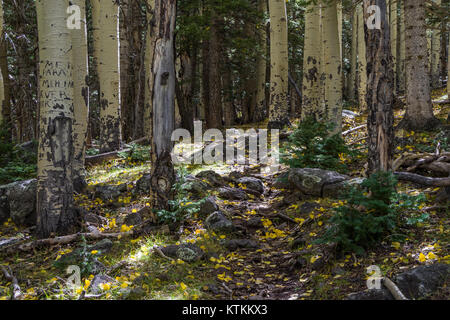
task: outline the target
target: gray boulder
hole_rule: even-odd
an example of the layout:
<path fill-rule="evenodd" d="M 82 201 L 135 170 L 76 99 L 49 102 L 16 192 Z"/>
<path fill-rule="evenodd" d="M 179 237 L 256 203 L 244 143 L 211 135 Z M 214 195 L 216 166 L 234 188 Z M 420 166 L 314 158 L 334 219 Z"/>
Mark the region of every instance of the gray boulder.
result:
<path fill-rule="evenodd" d="M 237 183 L 244 185 L 249 189 L 255 190 L 261 194 L 263 194 L 265 190 L 265 188 L 263 182 L 259 179 L 252 177 L 243 177 L 238 179 L 237 178 Z"/>
<path fill-rule="evenodd" d="M 313 168 L 294 168 L 289 171 L 288 180 L 295 188 L 307 195 L 314 196 L 331 196 L 338 193 L 342 188 L 341 183 L 350 179 L 349 176 L 340 174 L 336 172 Z"/>
<path fill-rule="evenodd" d="M 108 202 L 113 201 L 120 197 L 121 195 L 127 191 L 127 184 L 123 183 L 125 184 L 115 185 L 97 185 L 95 188 L 95 198 L 99 198 L 105 202 Z"/>
<path fill-rule="evenodd" d="M 394 300 L 394 298 L 388 290 L 384 288 L 380 289 L 373 289 L 352 293 L 347 296 L 347 300 Z"/>
<path fill-rule="evenodd" d="M 258 249 L 259 247 L 258 243 L 252 240 L 248 239 L 233 239 L 231 240 L 226 240 L 224 244 L 224 245 L 228 250 L 233 251 L 237 250 L 238 249 Z"/>
<path fill-rule="evenodd" d="M 221 231 L 225 232 L 234 230 L 233 229 L 233 225 L 231 221 L 227 219 L 223 213 L 219 211 L 213 213 L 209 216 L 207 218 L 205 221 L 205 225 L 207 229 L 215 231 Z"/>
<path fill-rule="evenodd" d="M 141 178 L 136 181 L 136 185 L 135 192 L 139 193 L 140 194 L 147 194 L 150 192 L 151 188 L 151 174 L 144 174 Z"/>
<path fill-rule="evenodd" d="M 224 178 L 214 171 L 210 170 L 206 170 L 208 171 L 203 171 L 197 174 L 196 177 L 202 180 L 205 180 L 214 187 L 218 187 L 223 186 L 227 183 L 226 182 L 224 179 Z"/>
<path fill-rule="evenodd" d="M 209 215 L 214 212 L 218 211 L 219 209 L 218 205 L 217 205 L 215 197 L 211 197 L 213 196 L 206 198 L 204 202 L 201 205 L 199 211 L 199 215 L 203 217 L 205 217 Z"/>
<path fill-rule="evenodd" d="M 161 248 L 161 251 L 167 256 L 175 259 L 179 259 L 188 262 L 192 262 L 200 260 L 203 257 L 204 253 L 197 245 L 193 244 L 183 244 L 179 245 L 171 245 Z"/>
<path fill-rule="evenodd" d="M 8 201 L 9 206 L 10 216 L 14 223 L 18 225 L 31 226 L 36 225 L 36 203 L 37 181 L 35 178 L 30 180 L 15 182 L 5 186 L 6 188 L 6 194 Z"/>
<path fill-rule="evenodd" d="M 111 285 L 116 283 L 116 280 L 107 275 L 99 274 L 100 275 L 95 275 L 89 287 L 89 291 L 93 293 L 93 294 L 97 294 L 101 292 L 102 292 L 101 285 L 109 283 Z"/>
<path fill-rule="evenodd" d="M 450 270 L 450 265 L 442 264 L 438 264 L 440 263 L 427 266 L 420 266 L 400 274 L 395 277 L 395 283 L 405 296 L 410 299 L 416 299 L 425 298 L 429 295 L 435 292 L 438 288 L 442 287 L 449 278 Z"/>
<path fill-rule="evenodd" d="M 186 177 L 186 181 L 181 187 L 185 190 L 191 193 L 196 196 L 203 197 L 207 194 L 210 187 L 208 184 L 202 181 L 201 180 L 191 176 Z"/>
<path fill-rule="evenodd" d="M 246 200 L 249 198 L 248 197 L 247 193 L 242 190 L 242 189 L 226 187 L 225 187 L 218 189 L 219 193 L 219 196 L 224 199 L 233 200 Z"/>

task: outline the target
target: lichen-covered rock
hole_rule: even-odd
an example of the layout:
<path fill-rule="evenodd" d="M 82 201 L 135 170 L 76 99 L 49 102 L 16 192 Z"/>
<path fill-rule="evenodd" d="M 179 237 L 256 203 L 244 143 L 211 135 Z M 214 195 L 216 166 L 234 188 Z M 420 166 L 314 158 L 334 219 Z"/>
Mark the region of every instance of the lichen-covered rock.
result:
<path fill-rule="evenodd" d="M 233 229 L 233 225 L 231 221 L 227 219 L 223 213 L 219 211 L 212 213 L 205 221 L 205 225 L 207 229 L 215 231 L 224 232 L 232 231 Z"/>
<path fill-rule="evenodd" d="M 188 192 L 189 192 L 199 197 L 203 197 L 207 194 L 210 187 L 208 184 L 202 181 L 201 180 L 191 176 L 186 177 L 186 181 L 181 187 Z"/>
<path fill-rule="evenodd" d="M 10 216 L 14 223 L 18 225 L 32 226 L 36 224 L 36 203 L 37 181 L 35 178 L 30 180 L 22 181 L 12 183 L 6 186 L 7 190 L 6 192 L 9 204 Z"/>
<path fill-rule="evenodd" d="M 124 193 L 127 191 L 127 184 L 123 183 L 125 184 L 113 185 L 97 185 L 95 188 L 95 197 L 107 202 L 113 201 L 117 199 Z"/>
<path fill-rule="evenodd" d="M 449 281 L 450 269 L 450 265 L 442 264 L 438 264 L 440 263 L 427 266 L 420 266 L 395 276 L 394 281 L 405 296 L 410 299 L 417 299 L 424 298 L 433 293 L 439 288 Z"/>
<path fill-rule="evenodd" d="M 205 217 L 209 215 L 214 212 L 218 211 L 219 209 L 218 205 L 217 205 L 215 197 L 211 197 L 213 196 L 206 198 L 204 202 L 200 205 L 199 214 L 200 216 Z"/>
<path fill-rule="evenodd" d="M 352 293 L 347 296 L 347 300 L 394 300 L 394 298 L 388 290 L 384 288 L 380 289 L 373 289 Z"/>
<path fill-rule="evenodd" d="M 233 239 L 229 240 L 226 240 L 224 244 L 224 245 L 228 250 L 233 251 L 237 250 L 238 249 L 258 249 L 259 247 L 258 243 L 250 239 Z"/>
<path fill-rule="evenodd" d="M 214 171 L 210 170 L 206 170 L 208 171 L 203 171 L 197 174 L 196 176 L 198 179 L 205 180 L 210 184 L 215 187 L 225 186 L 226 182 L 224 179 L 224 178 Z"/>
<path fill-rule="evenodd" d="M 339 183 L 349 180 L 349 176 L 340 174 L 336 172 L 313 168 L 302 168 L 304 169 L 294 168 L 289 171 L 288 180 L 293 186 L 305 194 L 312 196 L 331 196 L 334 192 L 342 189 L 342 185 L 339 185 Z M 327 191 L 323 192 L 325 188 Z"/>
<path fill-rule="evenodd" d="M 248 197 L 247 193 L 242 190 L 242 189 L 226 187 L 225 187 L 218 189 L 219 193 L 219 196 L 224 199 L 233 200 L 246 200 L 249 198 Z"/>
<path fill-rule="evenodd" d="M 179 259 L 188 262 L 192 262 L 200 260 L 203 257 L 204 253 L 197 245 L 193 244 L 183 244 L 179 245 L 171 245 L 161 248 L 161 251 L 167 256 L 175 259 Z"/>
<path fill-rule="evenodd" d="M 255 190 L 261 194 L 263 194 L 265 190 L 265 188 L 263 182 L 259 179 L 252 177 L 244 177 L 237 179 L 237 183 L 240 184 L 244 185 L 249 189 Z"/>
<path fill-rule="evenodd" d="M 135 193 L 136 192 L 140 194 L 147 194 L 150 192 L 151 188 L 151 174 L 144 174 L 141 178 L 136 181 Z"/>
<path fill-rule="evenodd" d="M 117 281 L 109 276 L 101 274 L 98 275 L 95 275 L 88 289 L 91 293 L 97 294 L 103 291 L 104 290 L 100 287 L 103 285 L 108 284 L 111 286 L 116 283 L 117 283 Z"/>

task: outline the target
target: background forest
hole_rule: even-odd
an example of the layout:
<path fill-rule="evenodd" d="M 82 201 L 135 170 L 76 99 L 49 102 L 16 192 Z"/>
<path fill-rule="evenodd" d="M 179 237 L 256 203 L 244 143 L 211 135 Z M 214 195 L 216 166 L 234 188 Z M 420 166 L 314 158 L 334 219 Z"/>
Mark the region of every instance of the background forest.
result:
<path fill-rule="evenodd" d="M 449 0 L 71 0 L 0 0 L 0 299 L 448 299 L 450 165 Z M 242 150 L 246 163 L 174 164 L 170 155 L 173 145 L 170 135 L 178 127 L 195 136 L 194 121 L 202 121 L 204 131 L 217 128 L 220 135 L 233 127 L 242 131 L 249 142 L 252 129 L 279 129 L 280 171 L 266 171 L 268 164 L 250 162 L 248 147 Z M 185 140 L 176 145 L 201 154 L 225 154 L 216 144 L 217 135 L 205 135 L 200 149 Z M 367 267 L 384 281 L 382 289 L 366 290 Z M 276 140 L 271 140 L 269 154 L 276 155 Z"/>

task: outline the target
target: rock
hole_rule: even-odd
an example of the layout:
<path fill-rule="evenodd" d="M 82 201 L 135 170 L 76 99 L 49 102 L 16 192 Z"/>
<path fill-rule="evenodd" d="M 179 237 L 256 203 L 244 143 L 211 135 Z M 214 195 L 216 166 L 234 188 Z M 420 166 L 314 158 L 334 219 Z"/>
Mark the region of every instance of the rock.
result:
<path fill-rule="evenodd" d="M 237 183 L 240 184 L 244 185 L 249 189 L 255 190 L 261 194 L 263 194 L 265 190 L 265 188 L 263 182 L 259 179 L 252 177 L 242 177 L 237 180 Z"/>
<path fill-rule="evenodd" d="M 115 185 L 97 185 L 95 188 L 95 198 L 99 198 L 105 202 L 108 202 L 113 201 L 120 197 L 121 195 L 127 191 L 127 184 L 123 183 L 125 184 Z"/>
<path fill-rule="evenodd" d="M 248 197 L 247 193 L 240 189 L 227 187 L 223 187 L 218 190 L 219 192 L 219 196 L 222 198 L 230 200 L 246 200 L 249 198 Z"/>
<path fill-rule="evenodd" d="M 338 191 L 342 189 L 342 185 L 338 184 L 344 181 L 349 180 L 348 176 L 337 173 L 337 172 L 319 169 L 311 168 L 305 168 L 301 169 L 295 168 L 289 171 L 288 181 L 296 188 L 302 192 L 307 195 L 314 196 L 325 196 L 323 191 L 326 186 L 327 190 L 327 194 L 332 194 L 332 191 Z"/>
<path fill-rule="evenodd" d="M 289 172 L 285 172 L 283 173 L 282 173 L 276 177 L 274 182 L 272 183 L 272 187 L 276 188 L 277 189 L 290 189 L 291 187 L 291 185 L 288 180 Z"/>
<path fill-rule="evenodd" d="M 329 185 L 325 185 L 323 188 L 323 197 L 335 197 L 339 196 L 342 191 L 350 187 L 354 186 L 361 185 L 364 180 L 363 178 L 356 178 L 334 184 Z"/>
<path fill-rule="evenodd" d="M 203 217 L 210 215 L 210 214 L 219 210 L 219 208 L 216 202 L 216 198 L 211 196 L 207 198 L 206 198 L 204 202 L 201 205 L 199 211 L 199 215 Z"/>
<path fill-rule="evenodd" d="M 204 197 L 207 193 L 210 188 L 210 186 L 206 183 L 194 177 L 188 177 L 185 182 L 181 187 L 185 190 L 191 193 L 200 197 Z"/>
<path fill-rule="evenodd" d="M 8 199 L 10 215 L 11 218 L 16 225 L 32 226 L 36 224 L 36 203 L 37 181 L 35 178 L 30 180 L 15 182 L 5 186 L 7 190 L 6 193 Z"/>
<path fill-rule="evenodd" d="M 231 221 L 227 219 L 223 213 L 219 211 L 217 211 L 208 216 L 205 221 L 205 225 L 207 229 L 215 231 L 226 232 L 231 231 L 234 229 L 233 225 Z"/>
<path fill-rule="evenodd" d="M 235 181 L 242 177 L 243 177 L 243 173 L 239 171 L 233 171 L 228 175 L 228 179 L 232 181 Z"/>
<path fill-rule="evenodd" d="M 443 286 L 448 279 L 450 271 L 450 265 L 436 263 L 428 266 L 420 266 L 400 274 L 395 277 L 394 281 L 398 287 L 407 298 L 412 299 L 417 299 L 424 298 L 433 293 L 439 288 Z"/>
<path fill-rule="evenodd" d="M 108 221 L 106 218 L 92 213 L 85 212 L 84 216 L 83 214 L 84 220 L 84 221 L 89 223 L 93 225 L 100 226 L 107 223 Z"/>
<path fill-rule="evenodd" d="M 216 172 L 211 170 L 206 170 L 208 171 L 203 171 L 197 174 L 195 178 L 199 178 L 201 180 L 205 180 L 210 184 L 215 187 L 217 187 L 224 186 L 226 183 L 224 179 L 217 173 Z"/>
<path fill-rule="evenodd" d="M 136 181 L 136 186 L 135 191 L 140 194 L 147 194 L 150 192 L 151 188 L 151 174 L 144 174 L 141 178 Z"/>
<path fill-rule="evenodd" d="M 259 229 L 263 227 L 263 224 L 261 218 L 257 217 L 251 217 L 246 223 L 247 228 Z"/>
<path fill-rule="evenodd" d="M 224 245 L 228 250 L 233 251 L 237 250 L 238 249 L 258 249 L 259 247 L 258 243 L 252 240 L 248 239 L 233 239 L 231 240 L 226 240 L 224 244 Z"/>
<path fill-rule="evenodd" d="M 287 194 L 283 197 L 283 201 L 282 203 L 286 205 L 290 205 L 294 203 L 298 202 L 304 199 L 304 197 L 303 193 L 299 191 L 295 191 Z"/>
<path fill-rule="evenodd" d="M 7 220 L 10 216 L 10 210 L 8 200 L 8 198 L 6 194 L 6 188 L 3 187 L 5 186 L 0 186 L 0 224 L 1 224 Z"/>
<path fill-rule="evenodd" d="M 124 219 L 123 223 L 128 226 L 135 226 L 140 224 L 143 222 L 143 218 L 140 212 L 134 212 L 136 213 L 131 212 L 133 213 L 129 213 Z"/>
<path fill-rule="evenodd" d="M 373 289 L 352 293 L 347 296 L 347 300 L 394 300 L 394 298 L 388 290 L 384 288 L 380 289 Z"/>
<path fill-rule="evenodd" d="M 306 202 L 302 204 L 299 209 L 300 209 L 300 213 L 303 215 L 308 215 L 316 209 L 320 207 L 320 206 L 318 203 L 314 202 Z"/>
<path fill-rule="evenodd" d="M 161 251 L 167 256 L 175 259 L 179 259 L 188 262 L 192 262 L 200 260 L 204 256 L 204 252 L 197 245 L 193 244 L 184 244 L 180 245 L 171 245 L 161 248 Z"/>
<path fill-rule="evenodd" d="M 115 283 L 117 281 L 116 280 L 106 275 L 105 275 L 99 274 L 101 275 L 95 275 L 95 276 L 92 281 L 90 286 L 89 287 L 89 292 L 90 290 L 93 294 L 97 294 L 102 292 L 103 291 L 100 286 L 101 284 L 105 284 L 109 283 L 111 285 Z"/>

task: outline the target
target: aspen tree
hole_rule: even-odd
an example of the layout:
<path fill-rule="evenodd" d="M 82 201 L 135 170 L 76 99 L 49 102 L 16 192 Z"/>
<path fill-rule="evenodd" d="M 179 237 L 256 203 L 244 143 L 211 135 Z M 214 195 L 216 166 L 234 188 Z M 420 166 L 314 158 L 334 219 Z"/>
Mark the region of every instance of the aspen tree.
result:
<path fill-rule="evenodd" d="M 349 100 L 354 101 L 356 96 L 357 80 L 356 82 L 357 66 L 358 41 L 358 27 L 357 12 L 354 8 L 352 15 L 352 31 L 351 54 L 351 69 L 349 78 L 348 95 Z"/>
<path fill-rule="evenodd" d="M 406 83 L 405 56 L 406 52 L 405 31 L 405 13 L 404 0 L 397 0 L 400 4 L 400 9 L 399 7 L 400 12 L 399 19 L 400 26 L 399 27 L 399 34 L 398 36 L 399 40 L 398 53 L 397 72 L 398 88 L 399 92 L 405 92 L 406 88 Z"/>
<path fill-rule="evenodd" d="M 260 48 L 261 54 L 257 58 L 257 85 L 256 104 L 256 108 L 255 113 L 253 116 L 253 121 L 260 122 L 258 121 L 263 121 L 267 112 L 266 92 L 266 88 L 267 54 L 267 29 L 265 24 L 260 26 L 257 32 Z M 267 11 L 267 0 L 258 0 L 258 11 L 265 14 Z"/>
<path fill-rule="evenodd" d="M 431 84 L 432 88 L 437 88 L 440 84 L 440 64 L 441 42 L 441 30 L 437 29 L 438 25 L 435 25 L 436 28 L 432 30 L 431 47 L 431 70 L 430 68 L 431 76 Z M 441 6 L 441 0 L 433 0 L 437 6 Z"/>
<path fill-rule="evenodd" d="M 390 35 L 389 24 L 387 20 L 387 6 L 385 0 L 369 0 L 364 2 L 364 11 L 365 21 L 368 20 L 370 12 L 368 12 L 369 6 L 376 5 L 380 9 L 381 19 L 380 29 L 373 29 L 365 28 L 366 49 L 367 55 L 367 62 L 371 67 L 368 71 L 367 104 L 369 113 L 367 123 L 369 136 L 368 141 L 368 173 L 370 174 L 379 171 L 388 171 L 392 169 L 394 129 L 393 130 L 394 117 L 392 108 L 393 102 L 393 75 L 390 42 Z"/>
<path fill-rule="evenodd" d="M 270 26 L 270 58 L 271 68 L 269 120 L 268 128 L 280 129 L 284 126 L 289 124 L 288 113 L 288 45 L 287 21 L 286 4 L 285 0 L 269 0 Z"/>
<path fill-rule="evenodd" d="M 431 94 L 427 53 L 426 18 L 426 12 L 425 3 L 421 0 L 409 0 L 404 4 L 405 16 L 406 64 L 406 112 L 405 116 L 400 124 L 402 128 L 414 130 L 423 130 L 432 129 L 441 122 L 434 117 L 431 99 Z"/>
<path fill-rule="evenodd" d="M 362 4 L 357 6 L 358 26 L 358 98 L 360 110 L 367 110 L 366 98 L 367 76 L 367 72 L 366 51 L 364 35 L 364 27 L 365 23 Z"/>
<path fill-rule="evenodd" d="M 94 41 L 94 55 L 97 67 L 99 82 L 100 125 L 100 152 L 106 152 L 120 149 L 121 144 L 120 105 L 120 78 L 119 55 L 119 8 L 117 0 L 91 0 L 92 8 L 93 33 Z"/>
<path fill-rule="evenodd" d="M 341 131 L 342 121 L 342 87 L 341 60 L 338 31 L 337 3 L 335 0 L 330 2 L 324 3 L 322 10 L 323 32 L 323 45 L 324 59 L 323 64 L 325 79 L 325 103 L 324 116 L 326 121 L 334 125 L 334 132 L 337 133 Z"/>
<path fill-rule="evenodd" d="M 5 106 L 5 94 L 3 76 L 3 70 L 0 70 L 0 123 L 1 125 L 4 119 L 5 109 L 4 104 Z M 0 36 L 4 35 L 3 34 L 4 13 L 3 12 L 3 2 L 4 1 L 0 0 Z M 0 41 L 2 41 L 3 43 L 3 39 L 0 39 Z"/>
<path fill-rule="evenodd" d="M 84 165 L 88 127 L 89 102 L 88 71 L 87 25 L 86 16 L 86 5 L 85 0 L 72 0 L 72 4 L 76 6 L 80 9 L 80 29 L 75 28 L 71 30 L 71 36 L 73 55 L 74 77 L 73 75 L 74 87 L 74 115 L 73 132 L 74 152 L 73 173 L 74 187 L 78 192 L 84 184 Z"/>
<path fill-rule="evenodd" d="M 152 77 L 151 106 L 152 123 L 151 138 L 151 156 L 152 160 L 151 183 L 151 204 L 154 209 L 168 209 L 172 186 L 175 181 L 175 173 L 171 157 L 172 145 L 171 136 L 174 129 L 175 87 L 176 78 L 174 60 L 174 36 L 176 13 L 176 0 L 155 0 L 154 5 L 154 23 L 151 27 L 151 37 L 153 52 L 152 57 L 153 57 L 149 76 Z"/>
<path fill-rule="evenodd" d="M 317 42 L 320 37 L 320 20 L 321 22 L 320 5 L 311 3 L 307 8 L 305 15 L 305 35 L 304 39 L 303 86 L 303 96 L 302 119 L 304 119 L 308 116 L 313 116 L 318 120 L 323 118 L 323 110 L 320 110 L 321 105 L 320 76 L 321 52 L 322 44 Z"/>
<path fill-rule="evenodd" d="M 143 128 L 144 126 L 144 135 L 150 138 L 152 127 L 152 120 L 151 116 L 152 102 L 152 91 L 153 87 L 152 66 L 154 50 L 153 45 L 155 44 L 152 40 L 153 35 L 153 31 L 151 23 L 153 17 L 153 13 L 155 2 L 155 0 L 146 0 L 147 8 L 147 24 L 146 41 L 145 56 L 144 61 L 146 73 L 145 90 L 145 102 Z"/>
<path fill-rule="evenodd" d="M 78 228 L 78 215 L 73 206 L 72 164 L 73 158 L 73 140 L 72 136 L 74 104 L 74 88 L 72 79 L 73 73 L 71 34 L 67 26 L 66 11 L 69 5 L 69 0 L 36 0 L 39 40 L 39 69 L 40 127 L 38 157 L 37 214 L 37 235 L 42 238 L 57 234 L 65 234 L 75 232 Z"/>
<path fill-rule="evenodd" d="M 392 61 L 394 73 L 394 87 L 397 88 L 397 55 L 398 49 L 397 51 L 398 35 L 398 0 L 389 0 L 389 16 L 390 26 L 391 52 L 393 60 Z M 394 93 L 397 93 L 395 88 Z"/>

